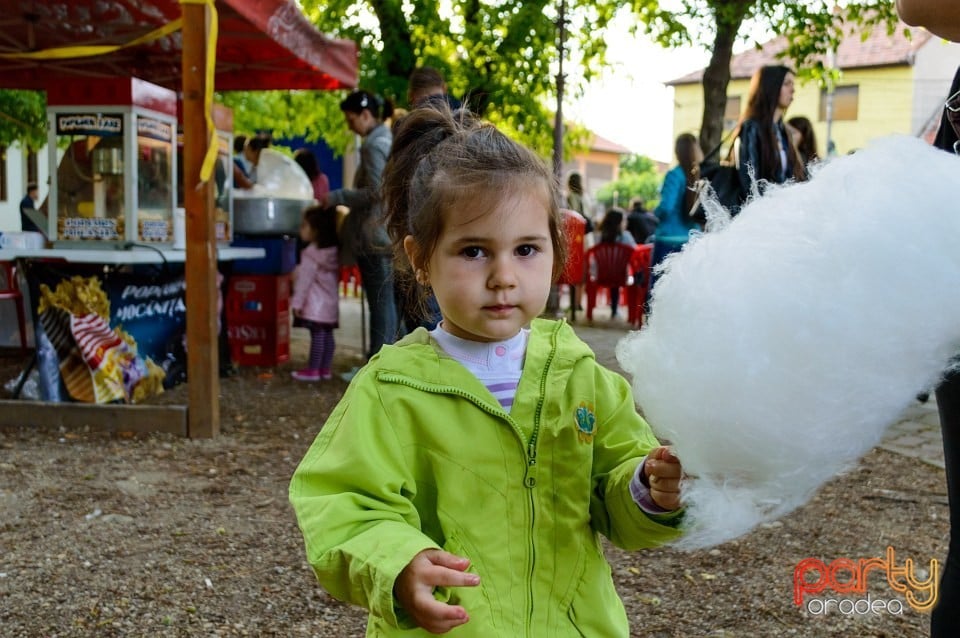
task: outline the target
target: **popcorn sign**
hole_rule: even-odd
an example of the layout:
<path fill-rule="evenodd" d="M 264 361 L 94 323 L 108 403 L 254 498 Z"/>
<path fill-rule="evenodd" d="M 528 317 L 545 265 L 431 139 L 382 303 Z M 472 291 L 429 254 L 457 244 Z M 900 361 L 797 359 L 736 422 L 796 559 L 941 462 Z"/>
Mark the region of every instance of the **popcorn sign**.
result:
<path fill-rule="evenodd" d="M 61 233 L 62 239 L 83 239 L 111 240 L 119 239 L 119 236 L 116 219 L 102 218 L 75 218 L 64 218 Z"/>

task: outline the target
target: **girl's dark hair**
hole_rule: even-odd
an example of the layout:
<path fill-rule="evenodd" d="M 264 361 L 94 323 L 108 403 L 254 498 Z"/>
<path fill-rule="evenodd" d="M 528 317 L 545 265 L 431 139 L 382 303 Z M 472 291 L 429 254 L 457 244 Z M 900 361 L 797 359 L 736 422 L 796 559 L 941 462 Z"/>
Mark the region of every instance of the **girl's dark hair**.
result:
<path fill-rule="evenodd" d="M 233 146 L 234 154 L 240 154 L 243 150 L 247 140 L 247 136 L 243 135 L 237 135 L 233 141 Z"/>
<path fill-rule="evenodd" d="M 361 114 L 365 110 L 369 110 L 376 120 L 381 121 L 388 119 L 393 114 L 394 108 L 393 102 L 369 91 L 359 89 L 350 93 L 340 104 L 341 111 Z"/>
<path fill-rule="evenodd" d="M 752 77 L 748 95 L 748 99 L 744 119 L 753 119 L 764 125 L 769 125 L 773 123 L 774 114 L 779 105 L 780 90 L 787 75 L 793 71 L 784 65 L 766 65 L 757 70 Z"/>
<path fill-rule="evenodd" d="M 306 148 L 300 148 L 295 152 L 293 157 L 296 162 L 304 171 L 308 178 L 312 181 L 320 174 L 320 172 L 317 160 L 313 152 Z"/>
<path fill-rule="evenodd" d="M 600 223 L 601 243 L 614 243 L 618 241 L 621 235 L 623 221 L 626 215 L 623 209 L 614 207 L 608 210 Z"/>
<path fill-rule="evenodd" d="M 253 152 L 258 152 L 270 146 L 270 142 L 268 139 L 258 136 L 254 136 L 256 137 L 249 138 L 246 143 L 246 147 L 249 147 Z"/>
<path fill-rule="evenodd" d="M 812 162 L 819 158 L 815 133 L 812 123 L 808 118 L 801 116 L 797 116 L 788 120 L 788 124 L 800 133 L 800 141 L 796 148 L 801 157 L 807 162 Z"/>
<path fill-rule="evenodd" d="M 440 71 L 432 67 L 426 66 L 415 68 L 411 73 L 408 82 L 408 95 L 423 95 L 430 91 L 437 90 L 445 90 L 446 84 L 443 76 Z M 410 103 L 411 108 L 419 106 L 419 103 Z M 422 97 L 419 101 L 423 101 Z"/>
<path fill-rule="evenodd" d="M 313 229 L 315 236 L 314 245 L 319 248 L 326 248 L 340 245 L 337 233 L 337 212 L 335 207 L 325 208 L 318 205 L 305 208 L 303 215 L 304 219 L 309 226 Z"/>
<path fill-rule="evenodd" d="M 686 180 L 686 189 L 684 193 L 683 204 L 684 208 L 680 217 L 686 219 L 690 215 L 697 200 L 697 182 L 700 178 L 699 167 L 701 155 L 697 138 L 692 133 L 682 133 L 675 139 L 675 152 L 679 166 L 683 169 Z"/>
<path fill-rule="evenodd" d="M 780 92 L 787 75 L 794 72 L 784 65 L 765 65 L 756 71 L 751 79 L 746 110 L 742 119 L 754 119 L 760 126 L 760 133 L 763 141 L 760 145 L 760 167 L 753 167 L 758 170 L 757 179 L 775 180 L 776 167 L 780 166 L 779 146 L 774 119 L 774 115 L 779 105 Z M 805 170 L 794 160 L 794 177 L 800 179 L 804 178 Z M 787 153 L 792 161 L 795 157 L 792 140 L 786 135 Z"/>
<path fill-rule="evenodd" d="M 583 195 L 583 192 L 582 178 L 579 172 L 573 172 L 569 174 L 567 186 L 570 192 Z"/>
<path fill-rule="evenodd" d="M 420 267 L 427 263 L 438 243 L 447 221 L 469 206 L 471 212 L 477 212 L 477 201 L 491 210 L 503 199 L 521 190 L 541 189 L 549 215 L 549 227 L 554 255 L 553 278 L 557 278 L 563 270 L 566 253 L 559 203 L 559 188 L 556 178 L 541 158 L 522 145 L 510 139 L 492 125 L 481 121 L 465 110 L 451 111 L 446 104 L 438 104 L 430 108 L 415 109 L 403 118 L 395 133 L 392 150 L 383 175 L 383 197 L 388 230 L 393 245 L 396 264 L 395 274 L 402 285 L 415 286 L 413 271 L 403 247 L 405 236 L 412 236 L 419 250 L 413 261 Z"/>

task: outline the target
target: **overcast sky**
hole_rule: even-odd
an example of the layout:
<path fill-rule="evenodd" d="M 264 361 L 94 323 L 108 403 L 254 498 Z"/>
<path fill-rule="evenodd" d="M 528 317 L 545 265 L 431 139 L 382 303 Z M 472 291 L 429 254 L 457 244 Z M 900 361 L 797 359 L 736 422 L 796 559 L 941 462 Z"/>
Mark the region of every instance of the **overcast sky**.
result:
<path fill-rule="evenodd" d="M 662 83 L 706 66 L 709 60 L 708 51 L 693 49 L 663 49 L 652 43 L 643 35 L 629 35 L 630 14 L 620 13 L 608 36 L 608 60 L 612 65 L 599 80 L 593 81 L 582 98 L 567 101 L 564 105 L 566 117 L 582 123 L 597 134 L 639 153 L 664 162 L 673 162 L 673 89 L 665 87 Z"/>

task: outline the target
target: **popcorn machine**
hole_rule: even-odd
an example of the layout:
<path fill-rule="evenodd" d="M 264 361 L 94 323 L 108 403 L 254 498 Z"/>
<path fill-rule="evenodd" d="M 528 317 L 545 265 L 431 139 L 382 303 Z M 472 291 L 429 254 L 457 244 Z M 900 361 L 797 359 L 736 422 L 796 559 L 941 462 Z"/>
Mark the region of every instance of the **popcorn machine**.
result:
<path fill-rule="evenodd" d="M 168 245 L 173 241 L 173 212 L 177 186 L 177 159 L 176 155 L 177 103 L 175 92 L 135 78 L 102 78 L 94 81 L 63 80 L 47 88 L 51 185 L 46 206 L 48 237 L 57 247 L 88 247 L 92 245 L 140 243 Z"/>

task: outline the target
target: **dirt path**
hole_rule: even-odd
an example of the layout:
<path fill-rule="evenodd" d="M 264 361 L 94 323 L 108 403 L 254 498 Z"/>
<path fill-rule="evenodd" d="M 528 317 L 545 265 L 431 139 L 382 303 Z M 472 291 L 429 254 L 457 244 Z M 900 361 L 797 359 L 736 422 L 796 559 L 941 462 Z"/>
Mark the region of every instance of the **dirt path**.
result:
<path fill-rule="evenodd" d="M 215 440 L 195 441 L 163 436 L 132 438 L 107 434 L 0 429 L 0 629 L 2 636 L 362 636 L 365 614 L 330 599 L 315 582 L 304 558 L 301 538 L 286 498 L 288 478 L 345 386 L 339 380 L 318 387 L 289 381 L 290 363 L 271 371 L 245 369 L 222 385 L 223 434 Z M 867 456 L 858 468 L 829 484 L 804 508 L 737 541 L 712 550 L 686 554 L 667 549 L 628 554 L 612 549 L 608 554 L 636 636 L 810 636 L 925 636 L 928 617 L 904 606 L 901 614 L 813 614 L 793 604 L 793 571 L 799 560 L 884 557 L 887 546 L 894 547 L 899 565 L 908 557 L 923 567 L 934 557 L 942 559 L 948 531 L 943 470 L 878 449 Z M 878 570 L 868 579 L 870 599 L 901 600 Z M 339 370 L 355 361 L 347 349 L 336 361 Z M 165 396 L 168 401 L 185 402 L 185 387 Z"/>

